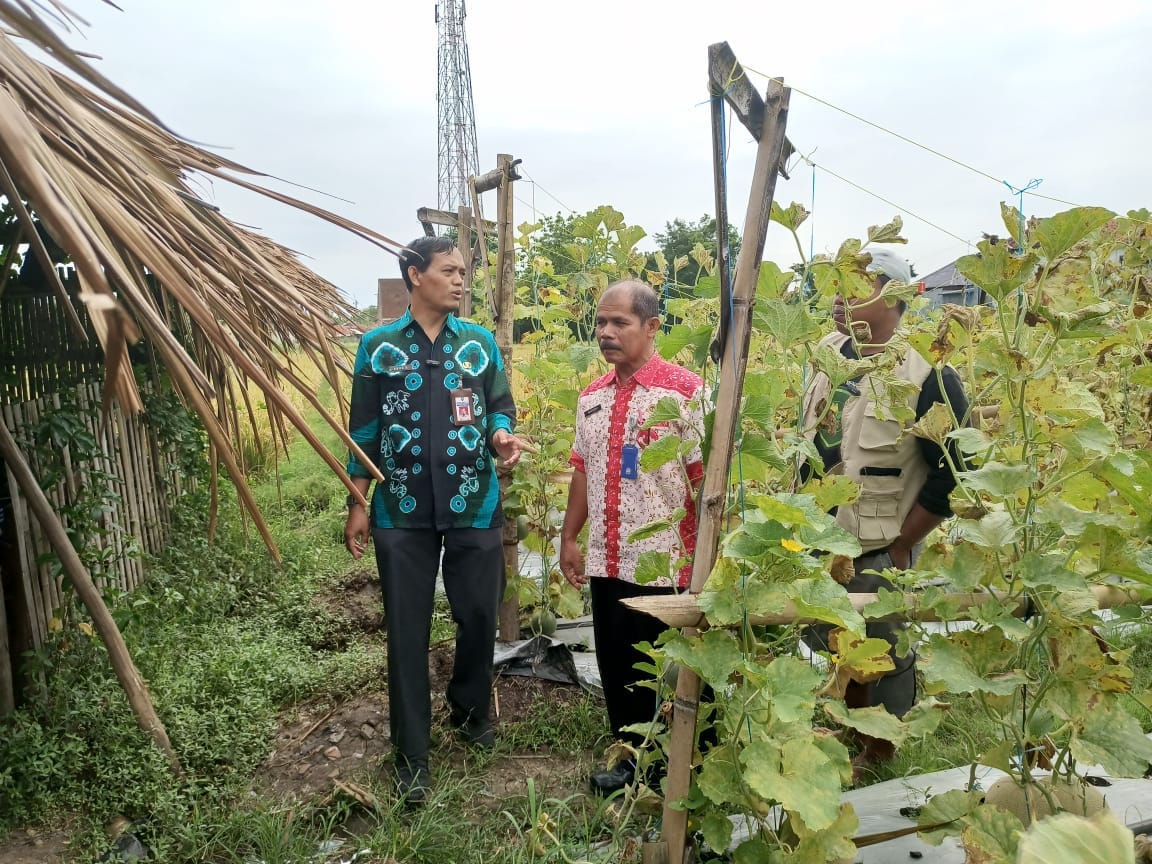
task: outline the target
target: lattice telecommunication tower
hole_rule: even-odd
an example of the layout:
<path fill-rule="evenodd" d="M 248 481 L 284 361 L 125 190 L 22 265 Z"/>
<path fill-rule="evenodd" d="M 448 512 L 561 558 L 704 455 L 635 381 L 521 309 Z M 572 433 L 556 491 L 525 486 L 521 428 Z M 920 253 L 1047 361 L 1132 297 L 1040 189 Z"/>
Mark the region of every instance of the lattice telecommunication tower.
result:
<path fill-rule="evenodd" d="M 439 0 L 435 6 L 438 38 L 438 208 L 454 213 L 459 205 L 470 205 L 468 178 L 477 173 L 478 153 L 468 48 L 465 33 L 465 0 Z"/>

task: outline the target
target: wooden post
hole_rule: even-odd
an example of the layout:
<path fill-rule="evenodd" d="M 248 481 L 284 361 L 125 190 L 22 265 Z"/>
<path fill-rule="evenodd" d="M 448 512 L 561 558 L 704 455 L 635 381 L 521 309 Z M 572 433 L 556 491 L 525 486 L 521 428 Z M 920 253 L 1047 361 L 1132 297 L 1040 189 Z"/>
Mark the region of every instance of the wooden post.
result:
<path fill-rule="evenodd" d="M 729 479 L 733 447 L 739 427 L 739 411 L 750 340 L 753 304 L 776 180 L 784 156 L 785 132 L 790 92 L 777 78 L 769 83 L 762 133 L 759 142 L 733 291 L 733 314 L 727 338 L 720 346 L 720 379 L 710 451 L 699 504 L 699 528 L 692 572 L 691 592 L 698 595 L 707 580 L 715 561 Z M 661 839 L 667 842 L 671 861 L 682 861 L 687 825 L 687 812 L 672 805 L 688 796 L 700 685 L 697 675 L 685 667 L 680 668 L 674 702 Z M 686 627 L 685 636 L 694 636 L 697 630 Z"/>
<path fill-rule="evenodd" d="M 140 727 L 167 756 L 171 770 L 179 776 L 184 772 L 161 721 L 156 713 L 148 690 L 133 662 L 117 625 L 103 602 L 101 595 L 82 563 L 51 505 L 28 466 L 16 442 L 5 423 L 0 422 L 0 454 L 37 520 L 75 590 L 91 616 L 95 627 L 108 652 L 110 662 L 127 695 Z"/>
<path fill-rule="evenodd" d="M 488 256 L 488 245 L 485 224 L 485 220 L 480 217 L 481 212 L 478 193 L 475 183 L 476 178 L 471 178 L 469 185 L 473 209 L 476 214 L 476 227 L 478 231 L 478 244 L 485 283 L 485 294 L 490 314 L 495 320 L 496 314 L 495 288 L 494 290 Z"/>
<path fill-rule="evenodd" d="M 668 856 L 668 846 L 666 841 L 649 841 L 643 843 L 641 848 L 642 864 L 670 864 Z"/>
<path fill-rule="evenodd" d="M 9 715 L 15 710 L 15 694 L 14 679 L 9 641 L 3 581 L 0 581 L 0 719 Z M 4 516 L 5 520 L 12 518 L 10 513 Z"/>
<path fill-rule="evenodd" d="M 719 363 L 721 348 L 726 342 L 730 324 L 729 320 L 731 291 L 730 248 L 728 234 L 728 204 L 726 178 L 727 145 L 722 96 L 722 92 L 713 83 L 712 88 L 711 110 L 714 176 L 717 242 L 716 269 L 719 277 L 720 321 L 718 336 L 712 346 L 711 355 L 714 363 Z"/>
<path fill-rule="evenodd" d="M 457 247 L 464 258 L 466 270 L 464 280 L 465 286 L 458 313 L 459 317 L 466 318 L 472 318 L 472 287 L 474 272 L 474 246 L 472 226 L 472 212 L 470 206 L 460 205 L 458 209 L 457 220 Z"/>
<path fill-rule="evenodd" d="M 514 201 L 512 183 L 518 178 L 515 172 L 516 161 L 508 154 L 498 154 L 498 168 L 502 172 L 497 199 L 498 264 L 495 296 L 496 342 L 501 352 L 506 370 L 511 376 L 515 295 L 515 255 L 513 225 Z M 501 641 L 516 641 L 520 635 L 518 592 L 510 598 L 502 601 L 499 611 L 499 633 Z M 503 535 L 505 570 L 509 584 L 513 583 L 519 568 L 516 526 L 514 520 L 506 520 Z M 510 479 L 510 471 L 500 471 L 501 492 L 506 495 Z"/>

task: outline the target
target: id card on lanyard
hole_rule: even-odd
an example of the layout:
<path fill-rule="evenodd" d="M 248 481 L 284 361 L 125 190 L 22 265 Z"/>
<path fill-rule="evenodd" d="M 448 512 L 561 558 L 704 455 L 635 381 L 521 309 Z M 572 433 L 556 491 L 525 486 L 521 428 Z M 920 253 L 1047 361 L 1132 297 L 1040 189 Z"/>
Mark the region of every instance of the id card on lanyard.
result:
<path fill-rule="evenodd" d="M 620 478 L 630 480 L 637 480 L 639 475 L 639 448 L 635 440 L 636 423 L 630 416 L 626 425 L 626 440 L 621 449 Z"/>

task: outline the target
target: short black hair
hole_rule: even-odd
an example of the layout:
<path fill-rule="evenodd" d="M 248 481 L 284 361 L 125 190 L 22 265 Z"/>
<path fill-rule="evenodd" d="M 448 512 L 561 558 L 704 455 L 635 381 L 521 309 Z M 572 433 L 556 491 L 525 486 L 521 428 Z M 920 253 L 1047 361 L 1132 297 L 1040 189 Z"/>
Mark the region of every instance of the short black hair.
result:
<path fill-rule="evenodd" d="M 408 291 L 411 292 L 413 288 L 408 271 L 409 267 L 416 267 L 418 273 L 426 273 L 436 254 L 451 253 L 456 247 L 456 243 L 448 236 L 422 236 L 409 243 L 399 256 L 399 265 L 402 277 Z"/>

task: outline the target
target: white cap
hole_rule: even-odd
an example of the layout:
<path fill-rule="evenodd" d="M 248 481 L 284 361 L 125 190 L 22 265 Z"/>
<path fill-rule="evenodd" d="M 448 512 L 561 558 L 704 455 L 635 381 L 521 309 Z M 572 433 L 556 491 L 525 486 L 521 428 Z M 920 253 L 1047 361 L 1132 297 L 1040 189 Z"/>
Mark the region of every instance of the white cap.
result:
<path fill-rule="evenodd" d="M 907 284 L 911 283 L 913 278 L 910 263 L 905 259 L 887 248 L 879 247 L 874 248 L 870 247 L 863 251 L 871 255 L 872 260 L 865 270 L 871 273 L 882 273 L 891 279 Z"/>

